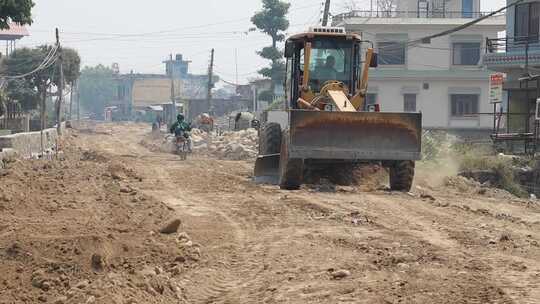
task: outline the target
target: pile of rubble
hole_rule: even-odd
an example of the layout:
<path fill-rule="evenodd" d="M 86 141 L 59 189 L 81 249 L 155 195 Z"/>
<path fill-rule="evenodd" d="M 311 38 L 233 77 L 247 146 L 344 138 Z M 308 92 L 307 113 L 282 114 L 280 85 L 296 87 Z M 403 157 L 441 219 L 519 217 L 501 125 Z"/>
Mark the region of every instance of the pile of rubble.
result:
<path fill-rule="evenodd" d="M 207 133 L 197 129 L 192 130 L 193 151 L 197 154 L 205 154 L 214 156 L 220 159 L 237 160 L 241 160 L 254 158 L 257 156 L 258 134 L 256 130 L 250 129 L 237 132 L 224 132 L 223 134 Z"/>

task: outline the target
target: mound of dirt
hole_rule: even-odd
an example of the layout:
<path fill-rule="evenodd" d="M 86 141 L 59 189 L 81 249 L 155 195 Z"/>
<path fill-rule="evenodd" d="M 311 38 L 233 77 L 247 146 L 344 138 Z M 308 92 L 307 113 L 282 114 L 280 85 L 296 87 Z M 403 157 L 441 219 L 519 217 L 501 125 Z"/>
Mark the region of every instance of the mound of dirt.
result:
<path fill-rule="evenodd" d="M 46 161 L 42 160 L 20 161 L 8 164 L 4 175 L 0 177 L 0 273 L 0 303 L 179 303 L 184 298 L 180 288 L 173 278 L 198 261 L 200 252 L 178 241 L 178 234 L 165 235 L 158 232 L 174 215 L 168 207 L 137 190 L 141 179 L 133 169 L 107 155 L 93 151 L 66 150 L 64 160 Z"/>

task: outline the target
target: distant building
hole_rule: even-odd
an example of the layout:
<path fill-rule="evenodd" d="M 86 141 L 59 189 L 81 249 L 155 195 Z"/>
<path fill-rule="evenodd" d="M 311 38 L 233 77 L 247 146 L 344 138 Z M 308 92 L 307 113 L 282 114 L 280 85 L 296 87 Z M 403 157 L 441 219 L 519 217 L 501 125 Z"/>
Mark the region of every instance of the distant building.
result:
<path fill-rule="evenodd" d="M 491 71 L 506 73 L 506 80 L 503 86 L 504 91 L 502 108 L 503 114 L 500 118 L 502 128 L 498 128 L 498 140 L 517 143 L 527 150 L 537 150 L 535 146 L 540 136 L 538 131 L 539 125 L 535 113 L 537 100 L 540 96 L 540 81 L 538 76 L 540 72 L 540 1 L 528 1 L 508 8 L 507 17 L 506 37 L 500 38 L 496 35 L 491 36 L 487 42 L 486 53 L 484 63 Z M 509 5 L 517 0 L 508 0 Z"/>
<path fill-rule="evenodd" d="M 251 87 L 253 102 L 253 107 L 255 112 L 264 111 L 273 100 L 269 100 L 264 96 L 260 94 L 264 92 L 270 91 L 272 83 L 272 79 L 263 78 L 261 79 L 257 79 L 251 80 L 249 84 Z M 283 91 L 283 86 L 281 86 Z"/>
<path fill-rule="evenodd" d="M 181 54 L 177 54 L 174 60 L 169 60 L 162 62 L 166 64 L 166 75 L 170 77 L 171 77 L 171 73 L 172 74 L 174 78 L 182 79 L 186 79 L 188 76 L 188 68 L 191 61 L 184 61 L 183 59 L 183 55 Z"/>
<path fill-rule="evenodd" d="M 181 105 L 185 101 L 191 99 L 203 99 L 207 97 L 208 75 L 195 75 L 189 73 L 189 65 L 190 61 L 185 61 L 182 55 L 178 53 L 173 60 L 164 61 L 166 67 L 165 74 L 138 74 L 134 73 L 124 74 L 119 74 L 115 76 L 116 85 L 115 98 L 110 102 L 110 106 L 116 106 L 120 115 L 125 118 L 133 118 L 137 112 L 152 111 L 169 108 L 172 103 L 171 96 L 172 83 L 171 74 L 174 81 L 174 89 L 177 105 Z M 218 83 L 219 77 L 215 76 L 213 80 Z"/>
<path fill-rule="evenodd" d="M 409 42 L 465 24 L 486 14 L 480 11 L 480 0 L 403 0 L 397 2 L 397 6 L 389 10 L 353 11 L 335 16 L 333 20 L 334 26 L 343 26 L 350 32 L 360 33 L 364 39 L 372 41 L 379 55 L 379 67 L 371 72 L 369 88 L 368 103 L 380 103 L 383 111 L 423 112 L 423 123 L 426 128 L 451 130 L 466 133 L 492 129 L 493 117 L 479 114 L 493 111 L 489 101 L 489 72 L 482 65 L 482 59 L 486 38 L 495 36 L 505 29 L 505 21 L 503 16 L 490 18 L 458 32 L 446 36 L 414 43 Z"/>
<path fill-rule="evenodd" d="M 121 74 L 116 76 L 115 99 L 110 102 L 109 106 L 117 106 L 120 113 L 126 117 L 131 117 L 134 111 L 143 111 L 150 106 L 159 106 L 172 103 L 171 98 L 171 80 L 167 75 L 153 74 Z M 175 89 L 178 93 L 181 87 L 181 79 L 175 79 Z"/>

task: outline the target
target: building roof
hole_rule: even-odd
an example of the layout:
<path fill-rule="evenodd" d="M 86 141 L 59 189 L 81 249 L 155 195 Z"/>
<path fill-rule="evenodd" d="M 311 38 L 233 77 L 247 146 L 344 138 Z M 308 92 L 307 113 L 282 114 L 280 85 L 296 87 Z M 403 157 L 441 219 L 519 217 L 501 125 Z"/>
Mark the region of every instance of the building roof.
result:
<path fill-rule="evenodd" d="M 26 36 L 29 36 L 29 33 L 26 27 L 20 25 L 15 23 L 11 23 L 9 29 L 1 30 L 0 31 L 0 40 L 15 40 L 20 39 Z"/>
<path fill-rule="evenodd" d="M 364 17 L 350 17 L 344 19 L 336 24 L 338 26 L 350 27 L 351 26 L 367 26 L 372 25 L 381 26 L 385 25 L 394 26 L 416 26 L 420 25 L 423 26 L 427 25 L 448 26 L 452 26 L 463 25 L 473 20 L 469 18 L 388 18 L 380 17 L 376 18 Z M 496 16 L 481 21 L 472 27 L 493 26 L 498 27 L 502 30 L 504 30 L 506 25 L 506 18 L 504 15 Z"/>

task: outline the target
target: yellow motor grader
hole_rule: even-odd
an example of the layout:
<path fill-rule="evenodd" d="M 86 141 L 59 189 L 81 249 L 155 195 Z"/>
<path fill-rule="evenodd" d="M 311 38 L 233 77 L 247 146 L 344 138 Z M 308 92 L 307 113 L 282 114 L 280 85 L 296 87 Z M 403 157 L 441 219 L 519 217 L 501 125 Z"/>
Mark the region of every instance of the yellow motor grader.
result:
<path fill-rule="evenodd" d="M 378 60 L 371 43 L 364 41 L 356 34 L 348 34 L 343 28 L 329 27 L 320 27 L 292 36 L 286 41 L 285 56 L 287 61 L 286 92 L 288 122 L 286 126 L 275 123 L 266 123 L 261 127 L 259 143 L 259 155 L 255 167 L 255 181 L 261 183 L 270 183 L 279 184 L 282 189 L 293 190 L 297 189 L 311 176 L 325 176 L 337 184 L 348 185 L 354 180 L 354 170 L 360 163 L 377 163 L 389 168 L 391 190 L 399 191 L 409 191 L 413 183 L 415 162 L 421 158 L 421 113 L 394 113 L 380 112 L 379 104 L 366 105 L 366 97 L 370 67 L 376 67 Z"/>

